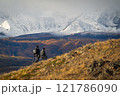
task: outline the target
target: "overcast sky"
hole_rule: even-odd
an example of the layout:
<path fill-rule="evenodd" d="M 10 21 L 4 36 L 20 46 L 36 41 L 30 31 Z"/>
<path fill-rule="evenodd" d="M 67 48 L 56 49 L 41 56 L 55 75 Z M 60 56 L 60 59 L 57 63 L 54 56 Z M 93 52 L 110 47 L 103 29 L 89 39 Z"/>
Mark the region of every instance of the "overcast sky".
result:
<path fill-rule="evenodd" d="M 0 11 L 5 12 L 3 13 L 8 12 L 14 13 L 19 12 L 17 13 L 21 12 L 30 13 L 34 14 L 47 12 L 49 13 L 50 12 L 59 12 L 65 14 L 78 14 L 82 12 L 90 12 L 101 9 L 104 10 L 104 8 L 107 8 L 112 7 L 120 9 L 120 0 L 0 0 Z"/>

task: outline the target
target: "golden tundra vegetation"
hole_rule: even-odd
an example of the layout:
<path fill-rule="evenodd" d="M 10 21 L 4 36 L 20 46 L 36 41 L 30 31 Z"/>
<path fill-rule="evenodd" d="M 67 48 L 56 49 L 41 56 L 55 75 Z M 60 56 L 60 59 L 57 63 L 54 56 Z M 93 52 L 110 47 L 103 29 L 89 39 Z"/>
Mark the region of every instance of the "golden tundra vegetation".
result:
<path fill-rule="evenodd" d="M 22 68 L 17 71 L 15 71 L 1 75 L 0 78 L 0 79 L 5 80 L 46 80 L 115 80 L 120 79 L 120 39 L 111 39 L 113 40 L 108 40 L 103 42 L 99 42 L 99 41 L 93 44 L 88 44 L 84 46 L 71 51 L 68 53 L 60 55 L 62 56 L 57 56 L 53 58 L 51 58 L 47 60 L 43 60 L 37 63 L 35 63 L 29 66 Z"/>

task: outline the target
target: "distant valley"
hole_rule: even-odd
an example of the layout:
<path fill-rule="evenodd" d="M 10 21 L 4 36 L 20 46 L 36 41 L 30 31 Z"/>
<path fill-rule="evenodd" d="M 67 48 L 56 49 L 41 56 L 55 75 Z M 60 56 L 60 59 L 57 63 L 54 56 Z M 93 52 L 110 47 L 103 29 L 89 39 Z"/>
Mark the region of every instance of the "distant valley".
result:
<path fill-rule="evenodd" d="M 8 72 L 15 70 L 17 70 L 25 66 L 31 65 L 32 61 L 31 58 L 22 57 L 18 56 L 13 56 L 1 55 L 0 53 L 0 74 Z"/>
<path fill-rule="evenodd" d="M 46 49 L 46 51 L 48 58 L 52 58 L 58 55 L 60 55 L 68 52 L 72 50 L 87 44 L 89 43 L 90 44 L 94 43 L 98 41 L 103 41 L 109 39 L 116 39 L 120 38 L 120 34 L 116 33 L 117 34 L 109 33 L 97 33 L 91 34 L 86 32 L 85 34 L 83 33 L 79 33 L 70 35 L 60 36 L 48 33 L 44 33 L 34 34 L 24 35 L 16 37 L 1 39 L 0 40 L 0 55 L 1 53 L 0 60 L 0 73 L 8 72 L 13 70 L 17 70 L 18 69 L 22 67 L 20 66 L 24 66 L 31 65 L 32 63 L 32 59 L 33 55 L 32 51 L 35 47 L 36 45 L 40 45 L 39 46 L 41 50 L 44 46 Z M 15 56 L 19 57 L 19 56 L 24 58 L 14 58 L 12 57 L 17 57 Z"/>

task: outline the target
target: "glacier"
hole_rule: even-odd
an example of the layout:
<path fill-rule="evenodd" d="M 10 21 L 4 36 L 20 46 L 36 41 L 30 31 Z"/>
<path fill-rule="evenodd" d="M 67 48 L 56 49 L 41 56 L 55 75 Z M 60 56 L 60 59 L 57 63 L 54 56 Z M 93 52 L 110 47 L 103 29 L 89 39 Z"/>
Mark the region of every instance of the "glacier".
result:
<path fill-rule="evenodd" d="M 85 32 L 107 32 L 120 33 L 120 11 L 118 10 L 114 10 L 115 9 L 111 10 L 106 10 L 102 12 L 97 12 L 97 11 L 93 13 L 82 13 L 78 16 L 72 16 L 74 17 L 59 14 L 55 14 L 55 13 L 50 16 L 42 16 L 44 15 L 34 16 L 22 13 L 17 14 L 13 15 L 9 14 L 0 14 L 0 33 L 2 33 L 4 34 L 8 37 L 13 37 L 21 35 L 30 34 L 47 32 L 56 34 L 61 35 L 68 35 L 76 33 Z"/>

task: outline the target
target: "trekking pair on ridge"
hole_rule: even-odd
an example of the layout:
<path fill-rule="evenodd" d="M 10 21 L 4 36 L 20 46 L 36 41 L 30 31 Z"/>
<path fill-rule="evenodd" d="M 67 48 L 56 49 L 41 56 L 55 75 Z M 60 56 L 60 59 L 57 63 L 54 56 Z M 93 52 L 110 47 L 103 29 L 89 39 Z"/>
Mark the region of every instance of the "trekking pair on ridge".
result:
<path fill-rule="evenodd" d="M 45 48 L 44 48 L 40 51 L 38 44 L 35 49 L 33 51 L 33 62 L 38 62 L 40 60 L 38 59 L 47 60 L 46 51 L 45 53 Z"/>

